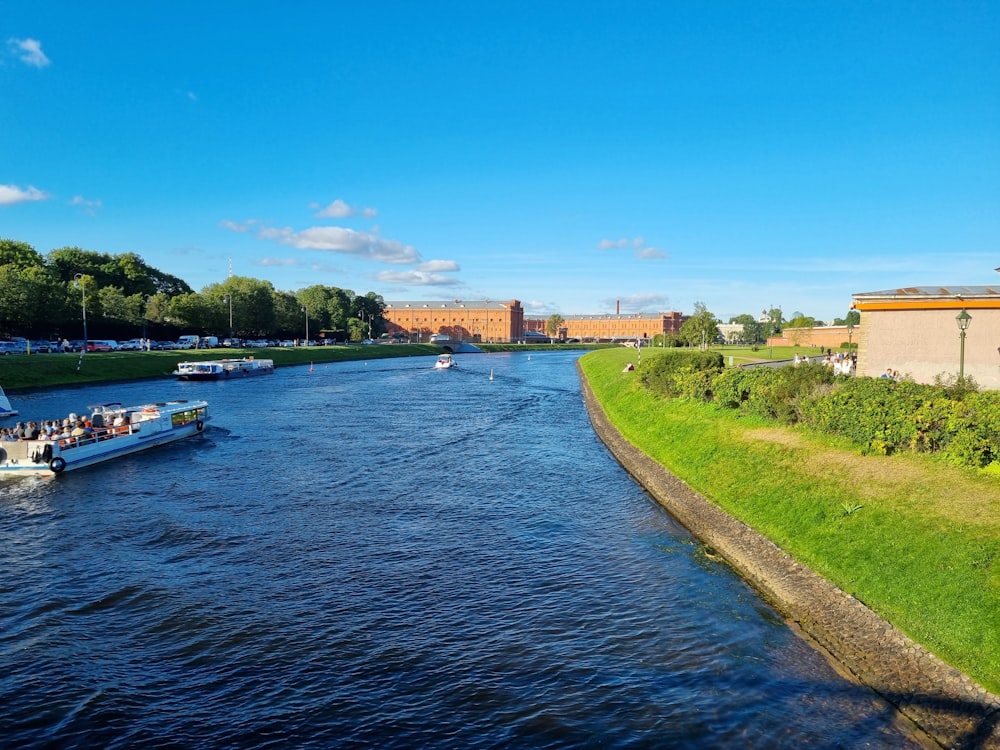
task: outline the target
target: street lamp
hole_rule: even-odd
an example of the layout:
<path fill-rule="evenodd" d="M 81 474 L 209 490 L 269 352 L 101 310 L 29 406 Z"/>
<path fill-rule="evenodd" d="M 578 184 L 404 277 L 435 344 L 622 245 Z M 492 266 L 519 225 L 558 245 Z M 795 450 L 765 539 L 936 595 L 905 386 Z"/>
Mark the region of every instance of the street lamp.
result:
<path fill-rule="evenodd" d="M 305 316 L 305 341 L 304 345 L 308 347 L 309 343 L 308 311 L 306 307 L 302 305 L 301 310 Z"/>
<path fill-rule="evenodd" d="M 232 295 L 228 294 L 224 296 L 224 301 L 228 303 L 229 311 L 229 336 L 231 340 L 233 337 L 233 318 Z"/>
<path fill-rule="evenodd" d="M 84 338 L 81 353 L 80 362 L 82 364 L 83 356 L 87 349 L 88 340 L 87 327 L 86 306 L 85 283 L 85 279 L 84 275 L 80 273 L 75 273 L 74 280 L 81 290 L 83 333 Z M 79 371 L 80 364 L 77 366 Z"/>
<path fill-rule="evenodd" d="M 145 295 L 143 301 L 143 329 L 142 340 L 140 343 L 140 351 L 144 349 L 149 350 L 148 339 L 148 307 L 151 299 L 151 295 Z"/>
<path fill-rule="evenodd" d="M 964 357 L 966 333 L 972 318 L 964 308 L 960 312 L 956 317 L 956 321 L 960 330 L 960 362 L 959 381 L 964 380 Z"/>

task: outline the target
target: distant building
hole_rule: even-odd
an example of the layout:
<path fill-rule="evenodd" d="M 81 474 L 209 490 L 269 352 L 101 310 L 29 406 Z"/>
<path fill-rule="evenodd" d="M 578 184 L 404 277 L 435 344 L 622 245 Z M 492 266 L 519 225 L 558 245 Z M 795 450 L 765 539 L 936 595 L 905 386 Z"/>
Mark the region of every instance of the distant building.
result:
<path fill-rule="evenodd" d="M 837 326 L 791 327 L 782 330 L 779 334 L 768 337 L 767 346 L 792 346 L 828 348 L 834 349 L 846 344 L 854 344 L 857 340 L 857 328 L 845 325 Z"/>
<path fill-rule="evenodd" d="M 610 342 L 640 339 L 647 342 L 657 335 L 674 335 L 679 333 L 682 324 L 688 317 L 679 312 L 640 312 L 588 315 L 562 315 L 562 324 L 556 338 L 560 340 L 575 339 L 581 341 L 595 341 Z M 525 319 L 525 330 L 531 330 L 547 333 L 548 319 Z"/>
<path fill-rule="evenodd" d="M 860 324 L 853 330 L 858 346 L 858 375 L 878 376 L 888 368 L 922 383 L 932 383 L 937 375 L 958 376 L 962 354 L 962 340 L 957 318 L 964 311 L 970 317 L 964 341 L 964 374 L 971 377 L 983 388 L 1000 390 L 1000 287 L 962 286 L 958 287 L 915 287 L 853 294 L 853 308 L 860 312 Z"/>
<path fill-rule="evenodd" d="M 383 317 L 387 321 L 388 335 L 398 337 L 406 336 L 408 340 L 428 342 L 431 335 L 446 335 L 453 341 L 505 343 L 519 341 L 524 328 L 524 313 L 519 300 L 500 301 L 490 300 L 455 300 L 445 301 L 386 302 Z"/>

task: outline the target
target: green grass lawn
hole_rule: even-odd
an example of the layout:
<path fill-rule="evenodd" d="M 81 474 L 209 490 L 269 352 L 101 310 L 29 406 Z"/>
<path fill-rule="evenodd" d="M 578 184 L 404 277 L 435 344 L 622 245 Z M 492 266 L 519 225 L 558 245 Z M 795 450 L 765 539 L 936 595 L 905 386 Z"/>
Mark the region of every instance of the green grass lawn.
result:
<path fill-rule="evenodd" d="M 635 373 L 621 372 L 635 352 L 610 350 L 584 355 L 580 365 L 611 420 L 627 439 L 719 506 L 768 537 L 794 557 L 868 605 L 915 640 L 992 691 L 1000 691 L 1000 484 L 995 475 L 954 468 L 927 456 L 863 456 L 840 441 L 799 428 L 790 428 L 741 417 L 730 411 L 695 402 L 659 399 L 640 387 Z M 644 350 L 643 358 L 657 353 Z"/>
<path fill-rule="evenodd" d="M 8 392 L 23 389 L 169 376 L 179 362 L 209 359 L 250 356 L 273 359 L 277 367 L 309 363 L 407 356 L 428 356 L 438 354 L 441 349 L 429 344 L 398 344 L 360 345 L 296 348 L 182 350 L 143 352 L 91 352 L 84 355 L 82 362 L 79 354 L 44 354 L 0 356 L 0 385 Z"/>

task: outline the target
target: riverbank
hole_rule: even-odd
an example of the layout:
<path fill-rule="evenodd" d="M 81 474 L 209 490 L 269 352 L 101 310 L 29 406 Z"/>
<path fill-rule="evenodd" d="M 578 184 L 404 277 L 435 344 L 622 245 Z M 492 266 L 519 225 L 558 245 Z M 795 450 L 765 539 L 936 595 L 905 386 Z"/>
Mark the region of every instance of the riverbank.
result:
<path fill-rule="evenodd" d="M 90 352 L 82 357 L 78 354 L 41 354 L 0 357 L 0 384 L 8 394 L 30 388 L 81 385 L 104 382 L 150 378 L 169 377 L 179 362 L 255 356 L 274 360 L 276 367 L 338 361 L 410 356 L 432 356 L 439 352 L 439 348 L 429 344 L 358 345 L 289 348 L 180 350 L 141 352 Z"/>
<path fill-rule="evenodd" d="M 918 476 L 896 485 L 870 479 L 867 484 L 845 482 L 853 465 L 867 461 L 848 450 L 839 451 L 837 467 L 830 463 L 832 447 L 810 443 L 795 431 L 749 425 L 718 415 L 709 415 L 697 403 L 678 408 L 635 387 L 633 374 L 621 372 L 628 353 L 605 352 L 579 360 L 585 399 L 595 430 L 625 468 L 714 554 L 719 554 L 810 639 L 855 678 L 874 689 L 938 743 L 946 747 L 1000 747 L 1000 699 L 958 669 L 948 665 L 877 614 L 875 608 L 893 612 L 893 621 L 904 620 L 910 633 L 921 630 L 913 624 L 922 614 L 912 603 L 891 598 L 943 597 L 927 618 L 938 631 L 969 629 L 966 601 L 952 591 L 935 591 L 936 581 L 908 580 L 909 571 L 879 547 L 869 550 L 880 577 L 895 579 L 887 594 L 869 581 L 854 580 L 848 594 L 811 570 L 818 567 L 830 578 L 850 581 L 858 571 L 842 570 L 836 553 L 817 556 L 816 537 L 798 542 L 797 560 L 787 553 L 791 536 L 771 533 L 781 539 L 781 549 L 737 517 L 759 528 L 762 516 L 755 504 L 803 504 L 795 513 L 806 516 L 813 527 L 822 525 L 815 488 L 826 486 L 828 499 L 837 508 L 844 500 L 854 509 L 858 495 L 872 509 L 880 507 L 878 493 L 911 493 Z M 957 653 L 969 640 L 949 639 L 947 631 L 932 633 L 928 638 L 957 663 L 986 683 L 996 682 L 997 674 L 990 652 L 996 652 L 996 614 L 987 595 L 986 610 L 978 615 L 982 650 Z M 922 540 L 907 537 L 935 533 L 947 539 L 949 518 L 939 518 L 937 525 L 901 523 L 885 531 L 904 557 L 910 544 L 923 551 Z M 779 495 L 761 492 L 755 481 L 770 482 L 765 464 L 772 466 L 780 464 Z M 746 471 L 741 484 L 733 481 L 732 463 Z M 968 474 L 956 472 L 957 487 L 970 488 Z M 954 570 L 946 575 L 953 582 L 962 577 Z M 935 473 L 954 471 L 935 464 Z M 889 524 L 906 519 L 887 515 Z M 854 486 L 855 494 L 845 493 L 844 486 Z M 803 548 L 811 548 L 814 555 L 800 554 Z M 885 473 L 885 465 L 868 467 Z M 971 501 L 959 492 L 960 504 Z M 670 471 L 684 474 L 684 482 Z M 822 472 L 815 471 L 822 457 Z"/>
<path fill-rule="evenodd" d="M 0 356 L 0 386 L 9 394 L 20 390 L 150 378 L 169 377 L 179 362 L 255 356 L 274 360 L 275 367 L 344 361 L 437 355 L 443 350 L 432 344 L 346 344 L 334 346 L 311 347 L 187 350 L 140 352 L 91 352 L 82 357 L 77 353 Z M 503 344 L 481 344 L 482 351 L 522 351 L 529 347 L 531 351 L 595 348 L 587 345 Z"/>

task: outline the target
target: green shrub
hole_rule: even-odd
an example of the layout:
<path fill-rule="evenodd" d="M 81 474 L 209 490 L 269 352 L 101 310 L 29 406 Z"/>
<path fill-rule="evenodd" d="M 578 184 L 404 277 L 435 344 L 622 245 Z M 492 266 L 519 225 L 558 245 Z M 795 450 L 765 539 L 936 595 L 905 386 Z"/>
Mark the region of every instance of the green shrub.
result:
<path fill-rule="evenodd" d="M 813 363 L 778 368 L 762 367 L 722 369 L 722 356 L 696 352 L 673 352 L 643 364 L 642 382 L 652 391 L 664 397 L 702 400 L 787 424 L 804 423 L 816 429 L 845 437 L 867 454 L 884 455 L 907 451 L 934 453 L 957 465 L 981 468 L 997 466 L 1000 474 L 1000 391 L 980 392 L 971 378 L 938 379 L 934 385 L 923 385 L 910 381 L 897 382 L 886 378 L 837 377 L 829 366 Z"/>
<path fill-rule="evenodd" d="M 717 377 L 714 385 L 715 402 L 729 408 L 739 408 L 750 413 L 791 424 L 801 420 L 801 403 L 815 395 L 819 387 L 833 382 L 834 376 L 832 368 L 817 363 L 777 368 L 757 367 L 741 370 L 727 370 Z"/>
<path fill-rule="evenodd" d="M 956 404 L 952 417 L 946 427 L 948 438 L 941 449 L 943 457 L 956 464 L 981 468 L 993 463 L 1000 462 L 1000 391 L 985 391 L 970 394 Z"/>
<path fill-rule="evenodd" d="M 724 364 L 723 356 L 716 352 L 710 352 L 675 350 L 669 350 L 647 359 L 640 368 L 640 379 L 644 386 L 654 393 L 667 398 L 688 397 L 696 397 L 704 399 L 706 378 L 698 373 L 708 373 L 711 377 L 707 380 L 709 399 L 711 391 L 711 378 L 723 370 Z"/>
<path fill-rule="evenodd" d="M 886 455 L 918 445 L 917 426 L 914 417 L 928 398 L 943 396 L 941 390 L 907 381 L 899 382 L 883 378 L 854 377 L 840 379 L 829 395 L 811 404 L 805 420 L 820 429 L 842 435 L 861 447 L 863 453 Z"/>

